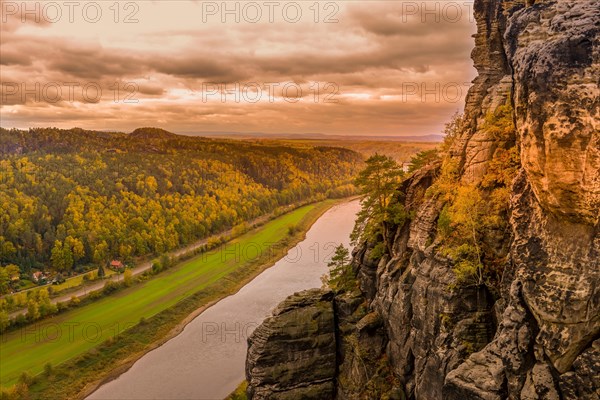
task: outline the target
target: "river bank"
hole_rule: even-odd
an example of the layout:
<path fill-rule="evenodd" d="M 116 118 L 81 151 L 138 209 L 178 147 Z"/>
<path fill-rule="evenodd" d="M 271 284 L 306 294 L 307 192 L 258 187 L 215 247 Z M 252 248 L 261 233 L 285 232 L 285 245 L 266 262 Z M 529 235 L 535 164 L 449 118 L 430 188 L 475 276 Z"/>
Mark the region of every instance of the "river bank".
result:
<path fill-rule="evenodd" d="M 117 282 L 122 278 L 122 274 L 106 269 L 107 278 L 98 280 L 87 283 L 82 279 L 84 275 L 88 274 L 90 271 L 68 278 L 66 282 L 55 287 L 50 283 L 38 286 L 19 292 L 20 293 L 26 293 L 44 288 L 48 289 L 53 288 L 55 293 L 49 297 L 52 304 L 68 303 L 74 296 L 82 300 L 93 291 L 101 290 L 107 281 Z M 234 234 L 234 227 L 196 241 L 180 248 L 165 253 L 170 257 L 174 259 L 181 259 L 192 256 L 199 250 L 211 242 L 217 243 L 234 239 L 242 234 Z M 274 219 L 281 215 L 311 203 L 304 202 L 287 206 L 283 206 L 275 212 L 260 216 L 244 223 L 248 226 L 250 230 L 258 228 L 269 221 Z M 134 277 L 151 270 L 154 261 L 156 261 L 156 257 L 139 257 L 135 262 L 131 272 Z M 27 306 L 20 309 L 11 311 L 8 318 L 13 319 L 20 315 L 25 315 L 27 312 Z M 4 295 L 0 298 L 4 298 L 16 295 L 14 294 Z M 75 284 L 70 284 L 71 280 L 79 282 Z M 60 287 L 64 285 L 68 285 L 64 290 Z"/>
<path fill-rule="evenodd" d="M 217 399 L 226 397 L 244 378 L 244 365 L 246 350 L 246 339 L 280 301 L 295 292 L 322 285 L 321 278 L 328 270 L 327 263 L 335 247 L 341 243 L 349 247 L 349 237 L 359 205 L 356 201 L 335 206 L 320 217 L 306 234 L 304 240 L 292 248 L 271 267 L 262 272 L 234 294 L 220 300 L 206 309 L 186 325 L 179 335 L 146 354 L 118 378 L 100 387 L 89 399 L 151 399 L 156 398 L 185 399 L 196 398 Z"/>
<path fill-rule="evenodd" d="M 36 326 L 38 332 L 47 329 L 47 325 L 61 326 L 67 323 L 89 323 L 90 320 L 109 329 L 111 321 L 100 321 L 111 308 L 125 313 L 118 321 L 136 325 L 128 329 L 118 332 L 93 343 L 76 337 L 72 340 L 62 337 L 54 341 L 41 341 L 32 334 L 24 337 L 15 331 L 12 336 L 3 338 L 3 358 L 11 361 L 6 364 L 3 385 L 15 383 L 19 370 L 29 371 L 32 376 L 42 370 L 45 362 L 53 362 L 52 374 L 40 374 L 30 385 L 31 398 L 81 398 L 91 391 L 97 384 L 105 380 L 112 370 L 124 368 L 151 349 L 157 347 L 169 337 L 176 334 L 185 324 L 191 313 L 198 312 L 200 308 L 236 291 L 255 276 L 276 261 L 275 254 L 266 254 L 250 263 L 237 263 L 232 259 L 222 264 L 220 254 L 213 254 L 206 260 L 200 262 L 202 256 L 196 257 L 152 280 L 143 284 L 148 287 L 144 295 L 153 295 L 164 288 L 158 286 L 172 284 L 181 287 L 181 278 L 189 279 L 190 273 L 199 274 L 177 297 L 165 295 L 152 300 L 150 309 L 143 309 L 142 317 L 126 320 L 127 312 L 140 301 L 149 301 L 145 296 L 132 296 L 133 289 L 104 299 L 94 306 L 96 310 L 83 315 L 85 309 L 75 310 L 42 322 Z M 232 245 L 264 241 L 269 241 L 287 248 L 292 247 L 301 240 L 308 229 L 325 211 L 341 201 L 329 201 L 307 206 L 269 222 L 260 229 L 254 230 L 231 242 Z M 288 235 L 289 224 L 297 225 L 299 229 L 292 235 Z M 35 361 L 36 369 L 18 364 L 25 359 L 30 364 Z M 164 308 L 154 311 L 157 305 Z M 65 362 L 59 362 L 61 356 Z"/>

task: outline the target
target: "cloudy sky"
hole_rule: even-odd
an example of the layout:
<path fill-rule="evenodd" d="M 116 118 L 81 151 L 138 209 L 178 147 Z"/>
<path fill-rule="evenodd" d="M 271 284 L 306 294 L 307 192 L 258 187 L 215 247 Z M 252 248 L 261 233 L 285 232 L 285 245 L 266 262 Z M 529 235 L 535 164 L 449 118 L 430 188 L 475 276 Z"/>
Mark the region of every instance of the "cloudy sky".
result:
<path fill-rule="evenodd" d="M 422 135 L 439 133 L 449 117 L 463 106 L 464 96 L 475 74 L 470 57 L 475 29 L 471 2 L 429 1 L 244 1 L 121 1 L 27 2 L 2 0 L 0 71 L 1 87 L 1 126 L 8 127 L 50 126 L 129 131 L 141 126 L 157 126 L 180 133 L 223 132 L 314 133 L 361 135 Z"/>

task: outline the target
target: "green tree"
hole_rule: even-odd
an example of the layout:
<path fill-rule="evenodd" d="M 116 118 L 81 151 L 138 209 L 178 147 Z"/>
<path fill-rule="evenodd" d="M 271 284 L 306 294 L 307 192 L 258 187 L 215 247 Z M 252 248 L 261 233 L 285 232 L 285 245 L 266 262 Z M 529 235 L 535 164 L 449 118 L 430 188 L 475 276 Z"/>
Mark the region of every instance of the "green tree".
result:
<path fill-rule="evenodd" d="M 482 231 L 486 228 L 484 224 L 484 202 L 480 192 L 475 185 L 463 185 L 458 187 L 452 203 L 444 208 L 440 216 L 444 222 L 438 219 L 438 228 L 442 234 L 453 236 L 445 242 L 452 243 L 460 243 L 448 247 L 446 253 L 454 259 L 455 264 L 453 269 L 460 283 L 480 285 L 484 283 L 482 256 L 480 245 L 482 238 Z"/>
<path fill-rule="evenodd" d="M 131 285 L 133 282 L 133 275 L 131 269 L 126 269 L 124 273 L 123 279 L 126 286 L 131 286 Z"/>
<path fill-rule="evenodd" d="M 153 262 L 151 267 L 152 273 L 156 274 L 162 271 L 163 269 L 162 264 L 158 260 L 154 262 Z"/>
<path fill-rule="evenodd" d="M 335 248 L 335 252 L 328 264 L 329 270 L 329 278 L 327 282 L 332 289 L 337 292 L 351 289 L 352 283 L 354 279 L 350 262 L 350 257 L 349 250 L 341 244 Z"/>
<path fill-rule="evenodd" d="M 27 313 L 26 315 L 29 321 L 34 321 L 40 318 L 39 306 L 35 299 L 29 299 L 27 309 Z"/>
<path fill-rule="evenodd" d="M 55 314 L 57 311 L 57 306 L 51 302 L 47 288 L 43 288 L 38 291 L 38 302 L 39 312 L 42 317 L 45 316 Z"/>
<path fill-rule="evenodd" d="M 359 188 L 362 194 L 361 209 L 358 214 L 356 224 L 352 234 L 352 240 L 355 242 L 359 240 L 377 240 L 377 236 L 381 235 L 385 244 L 390 245 L 387 235 L 387 228 L 390 223 L 402 223 L 406 215 L 403 206 L 393 199 L 395 193 L 398 188 L 403 176 L 402 167 L 394 160 L 387 156 L 376 154 L 366 161 L 366 166 L 359 174 L 355 181 L 355 185 Z"/>
<path fill-rule="evenodd" d="M 10 321 L 9 316 L 7 312 L 3 310 L 0 310 L 0 333 L 2 333 L 9 327 L 10 323 Z"/>
<path fill-rule="evenodd" d="M 51 259 L 52 265 L 55 270 L 60 271 L 65 270 L 65 262 L 63 248 L 63 244 L 61 240 L 56 240 L 53 247 L 51 251 Z"/>
<path fill-rule="evenodd" d="M 100 265 L 97 271 L 97 275 L 99 279 L 103 279 L 106 275 L 104 268 L 102 265 Z"/>
<path fill-rule="evenodd" d="M 17 265 L 13 264 L 7 264 L 5 268 L 8 275 L 8 277 L 11 281 L 14 278 L 18 278 L 20 275 L 20 269 Z"/>
<path fill-rule="evenodd" d="M 439 160 L 439 153 L 437 149 L 433 149 L 431 150 L 425 150 L 418 153 L 411 158 L 408 170 L 411 173 L 433 162 L 434 161 Z"/>
<path fill-rule="evenodd" d="M 109 249 L 108 245 L 105 241 L 100 242 L 95 248 L 93 255 L 93 259 L 95 263 L 101 266 L 108 260 L 108 255 Z"/>
<path fill-rule="evenodd" d="M 5 294 L 9 292 L 9 283 L 10 281 L 9 276 L 7 271 L 5 267 L 0 267 L 0 294 Z"/>
<path fill-rule="evenodd" d="M 465 131 L 465 118 L 463 114 L 456 112 L 451 118 L 451 120 L 445 125 L 444 132 L 445 135 L 444 140 L 441 146 L 441 151 L 447 155 L 450 151 L 457 138 Z"/>
<path fill-rule="evenodd" d="M 72 260 L 71 264 L 83 258 L 85 254 L 84 246 L 81 240 L 70 236 L 65 239 L 65 243 L 64 246 L 66 251 L 67 249 L 70 253 Z"/>
<path fill-rule="evenodd" d="M 70 247 L 66 242 L 64 243 L 57 239 L 51 252 L 51 261 L 54 268 L 58 271 L 67 271 L 71 269 L 74 262 L 73 253 Z"/>
<path fill-rule="evenodd" d="M 17 252 L 15 247 L 14 244 L 9 241 L 4 241 L 4 238 L 0 236 L 0 259 L 9 259 L 13 257 L 16 253 Z"/>
<path fill-rule="evenodd" d="M 159 261 L 162 267 L 162 268 L 166 269 L 170 268 L 173 264 L 173 260 L 172 259 L 168 254 L 162 254 L 160 257 Z"/>

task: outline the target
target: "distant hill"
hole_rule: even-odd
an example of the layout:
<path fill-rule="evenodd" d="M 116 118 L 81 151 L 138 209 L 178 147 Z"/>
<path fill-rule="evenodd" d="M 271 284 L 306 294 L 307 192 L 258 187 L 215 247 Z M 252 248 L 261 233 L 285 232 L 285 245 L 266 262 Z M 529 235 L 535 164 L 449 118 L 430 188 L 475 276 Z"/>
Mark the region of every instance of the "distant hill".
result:
<path fill-rule="evenodd" d="M 374 141 L 397 142 L 443 142 L 444 135 L 439 134 L 404 136 L 378 135 L 343 135 L 333 134 L 311 133 L 274 133 L 252 132 L 228 132 L 201 131 L 197 132 L 180 132 L 181 135 L 194 136 L 214 137 L 236 139 L 281 139 L 328 140 L 351 141 Z"/>
<path fill-rule="evenodd" d="M 129 134 L 129 138 L 144 139 L 169 139 L 177 137 L 178 135 L 160 128 L 148 127 L 141 127 L 143 128 L 138 128 Z"/>

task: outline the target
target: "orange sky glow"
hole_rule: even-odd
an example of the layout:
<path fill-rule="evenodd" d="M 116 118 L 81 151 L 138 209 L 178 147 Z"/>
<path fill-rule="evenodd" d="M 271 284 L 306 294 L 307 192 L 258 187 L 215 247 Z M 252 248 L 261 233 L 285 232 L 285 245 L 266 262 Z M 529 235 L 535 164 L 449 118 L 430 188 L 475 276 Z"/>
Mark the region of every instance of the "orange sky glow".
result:
<path fill-rule="evenodd" d="M 318 133 L 345 135 L 389 135 L 400 136 L 438 134 L 453 113 L 462 109 L 466 93 L 475 74 L 470 57 L 475 26 L 472 15 L 472 1 L 170 1 L 1 1 L 0 40 L 1 124 L 2 128 L 55 127 L 129 131 L 141 126 L 155 126 L 179 133 L 223 132 Z"/>

